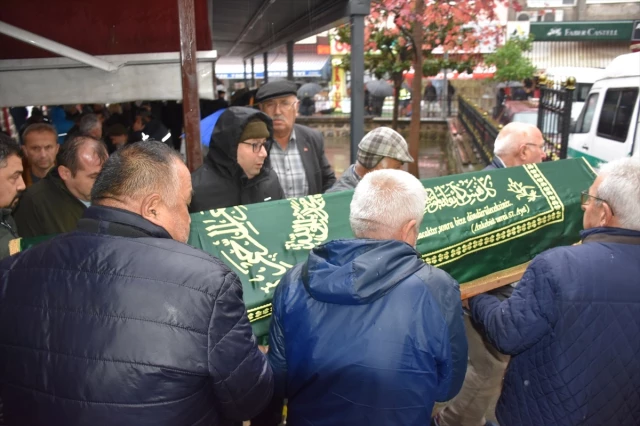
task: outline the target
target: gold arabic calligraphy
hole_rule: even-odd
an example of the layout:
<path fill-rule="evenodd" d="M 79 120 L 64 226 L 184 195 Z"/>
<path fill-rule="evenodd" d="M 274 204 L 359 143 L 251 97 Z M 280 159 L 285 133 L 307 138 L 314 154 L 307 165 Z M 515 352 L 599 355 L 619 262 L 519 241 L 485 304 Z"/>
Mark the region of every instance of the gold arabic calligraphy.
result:
<path fill-rule="evenodd" d="M 291 206 L 293 210 L 293 215 L 295 218 L 292 223 L 292 232 L 289 236 L 289 240 L 285 244 L 286 250 L 309 250 L 326 241 L 328 237 L 328 225 L 329 217 L 327 213 L 324 209 L 325 205 L 325 201 L 322 195 L 313 195 L 308 197 L 291 200 Z"/>
<path fill-rule="evenodd" d="M 490 198 L 495 197 L 497 193 L 494 187 L 490 176 L 476 177 L 451 182 L 431 188 L 425 188 L 427 198 L 425 208 L 425 213 L 434 213 L 445 208 L 454 208 L 483 202 Z"/>
<path fill-rule="evenodd" d="M 274 278 L 281 277 L 292 265 L 277 260 L 277 253 L 270 254 L 267 248 L 258 242 L 255 237 L 260 234 L 251 222 L 247 220 L 247 206 L 237 206 L 232 208 L 212 210 L 209 213 L 212 219 L 203 220 L 209 237 L 214 238 L 213 244 L 219 247 L 221 255 L 240 272 L 245 275 L 256 274 L 248 281 L 265 283 L 259 288 L 267 294 L 279 284 L 279 279 L 273 280 Z M 265 282 L 268 269 L 272 282 Z"/>
<path fill-rule="evenodd" d="M 535 190 L 534 186 L 525 185 L 522 183 L 513 181 L 510 177 L 509 180 L 508 191 L 516 194 L 516 198 L 519 200 L 526 197 L 528 202 L 532 202 L 536 200 L 536 199 L 540 197 Z"/>

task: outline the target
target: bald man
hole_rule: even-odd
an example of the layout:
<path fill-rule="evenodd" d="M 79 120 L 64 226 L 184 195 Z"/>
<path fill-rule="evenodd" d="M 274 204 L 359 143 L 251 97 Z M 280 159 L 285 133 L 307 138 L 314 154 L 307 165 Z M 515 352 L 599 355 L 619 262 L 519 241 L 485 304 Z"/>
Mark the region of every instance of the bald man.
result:
<path fill-rule="evenodd" d="M 508 124 L 501 130 L 496 139 L 494 145 L 494 160 L 483 170 L 491 170 L 500 168 L 520 166 L 521 165 L 542 162 L 546 157 L 544 150 L 544 141 L 542 133 L 538 128 L 530 124 L 513 122 Z"/>
<path fill-rule="evenodd" d="M 432 420 L 432 426 L 496 426 L 493 422 L 486 420 L 487 411 L 495 405 L 501 393 L 503 379 L 510 357 L 499 352 L 480 332 L 469 316 L 465 315 L 465 329 L 468 342 L 469 360 L 464 383 L 460 393 Z M 484 170 L 491 170 L 542 162 L 546 158 L 543 135 L 537 127 L 524 123 L 510 123 L 501 130 L 494 143 L 494 159 Z M 508 298 L 513 290 L 513 285 L 500 288 L 490 292 L 502 300 Z"/>

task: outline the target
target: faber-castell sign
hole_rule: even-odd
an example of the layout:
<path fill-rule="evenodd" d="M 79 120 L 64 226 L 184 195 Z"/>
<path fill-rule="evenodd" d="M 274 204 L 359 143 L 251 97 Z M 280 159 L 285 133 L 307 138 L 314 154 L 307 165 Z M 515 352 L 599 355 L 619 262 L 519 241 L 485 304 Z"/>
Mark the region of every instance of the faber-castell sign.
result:
<path fill-rule="evenodd" d="M 562 37 L 618 37 L 618 29 L 607 29 L 599 30 L 595 28 L 581 29 L 583 30 L 576 29 L 556 27 L 549 30 L 546 37 L 555 37 L 553 36 Z"/>
<path fill-rule="evenodd" d="M 536 41 L 583 41 L 596 40 L 605 41 L 609 40 L 630 41 L 632 37 L 633 29 L 633 21 L 605 21 L 601 22 L 534 22 L 530 23 L 530 33 L 534 35 Z"/>

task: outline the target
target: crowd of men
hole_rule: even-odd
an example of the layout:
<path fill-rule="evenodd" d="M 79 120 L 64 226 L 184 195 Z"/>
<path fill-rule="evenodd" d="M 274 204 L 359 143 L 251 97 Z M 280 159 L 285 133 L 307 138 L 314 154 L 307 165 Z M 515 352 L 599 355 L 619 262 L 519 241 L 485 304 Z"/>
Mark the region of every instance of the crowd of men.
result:
<path fill-rule="evenodd" d="M 289 425 L 491 425 L 488 411 L 497 403 L 496 414 L 501 426 L 542 425 L 640 425 L 640 161 L 628 158 L 605 165 L 582 197 L 584 228 L 581 245 L 554 248 L 535 257 L 519 282 L 462 302 L 458 282 L 445 272 L 422 261 L 415 248 L 424 212 L 425 192 L 419 180 L 400 169 L 413 160 L 403 136 L 383 126 L 368 133 L 359 144 L 357 160 L 337 181 L 325 153 L 321 133 L 295 123 L 298 106 L 295 83 L 280 81 L 263 85 L 254 96 L 259 108 L 229 107 L 222 113 L 214 129 L 204 165 L 191 175 L 177 152 L 152 124 L 154 115 L 142 112 L 134 123 L 140 142 L 122 141 L 110 155 L 93 116 L 83 120 L 64 144 L 58 146 L 56 129 L 45 123 L 30 124 L 22 134 L 22 145 L 0 134 L 0 319 L 0 394 L 3 420 L 12 425 L 237 425 L 248 419 L 253 426 L 280 424 L 285 403 Z M 190 212 L 354 189 L 348 217 L 355 239 L 330 241 L 310 251 L 307 259 L 284 274 L 275 292 L 268 347 L 259 347 L 247 317 L 240 278 L 220 260 L 188 245 Z M 540 162 L 545 159 L 543 135 L 533 126 L 515 123 L 504 126 L 495 142 L 494 159 L 488 170 Z M 52 235 L 57 236 L 9 258 L 8 243 L 16 237 Z"/>

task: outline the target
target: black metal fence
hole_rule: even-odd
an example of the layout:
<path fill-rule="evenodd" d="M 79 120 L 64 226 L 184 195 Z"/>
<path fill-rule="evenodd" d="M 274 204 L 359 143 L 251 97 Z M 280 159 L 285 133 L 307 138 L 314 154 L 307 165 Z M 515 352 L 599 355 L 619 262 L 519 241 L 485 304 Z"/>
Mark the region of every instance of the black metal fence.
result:
<path fill-rule="evenodd" d="M 575 89 L 575 78 L 569 78 L 566 82 L 560 83 L 542 80 L 540 82 L 540 97 L 538 109 L 537 126 L 543 133 L 545 144 L 545 151 L 547 154 L 547 161 L 551 161 L 567 158 L 567 152 L 569 135 L 571 123 L 571 115 L 573 96 L 573 92 Z"/>
<path fill-rule="evenodd" d="M 468 100 L 459 96 L 458 103 L 458 118 L 470 136 L 478 152 L 487 165 L 493 160 L 493 153 L 494 143 L 499 131 L 498 125 L 490 117 L 488 113 L 482 111 Z"/>

